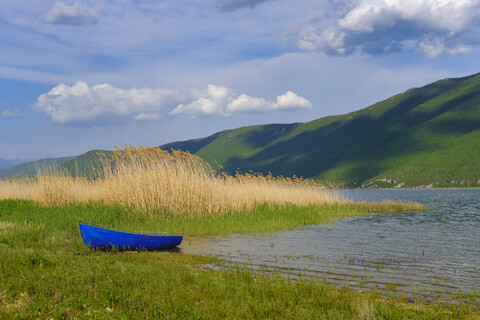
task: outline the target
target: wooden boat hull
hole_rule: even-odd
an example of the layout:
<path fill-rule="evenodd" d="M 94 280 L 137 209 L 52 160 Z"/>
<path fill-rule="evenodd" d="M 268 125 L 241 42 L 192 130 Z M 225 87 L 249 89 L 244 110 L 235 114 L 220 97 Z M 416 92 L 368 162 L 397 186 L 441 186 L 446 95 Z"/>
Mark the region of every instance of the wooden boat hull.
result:
<path fill-rule="evenodd" d="M 117 248 L 121 250 L 157 250 L 174 248 L 182 243 L 183 236 L 175 234 L 160 234 L 154 233 L 150 234 L 140 233 L 124 230 L 119 230 L 91 223 L 80 221 L 79 224 L 80 229 L 84 243 L 88 246 L 97 249 L 102 249 Z"/>

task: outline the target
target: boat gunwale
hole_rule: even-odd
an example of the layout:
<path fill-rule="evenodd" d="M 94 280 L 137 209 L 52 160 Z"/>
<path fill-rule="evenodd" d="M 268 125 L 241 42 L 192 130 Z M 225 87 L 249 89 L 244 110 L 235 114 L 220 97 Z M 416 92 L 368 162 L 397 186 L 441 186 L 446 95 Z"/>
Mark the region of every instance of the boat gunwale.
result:
<path fill-rule="evenodd" d="M 83 224 L 83 225 L 105 230 L 107 231 L 111 231 L 118 232 L 126 234 L 144 236 L 161 236 L 165 237 L 169 236 L 176 237 L 183 237 L 183 234 L 164 232 L 155 232 L 135 231 L 127 230 L 98 224 L 79 220 L 79 225 Z"/>

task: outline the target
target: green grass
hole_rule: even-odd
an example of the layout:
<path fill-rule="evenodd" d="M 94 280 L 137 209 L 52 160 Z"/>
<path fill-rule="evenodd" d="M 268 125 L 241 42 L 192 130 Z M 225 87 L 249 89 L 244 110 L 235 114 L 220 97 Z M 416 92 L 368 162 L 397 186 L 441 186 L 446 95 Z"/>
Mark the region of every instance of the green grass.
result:
<path fill-rule="evenodd" d="M 24 225 L 46 228 L 48 232 L 55 230 L 64 230 L 68 232 L 78 231 L 78 221 L 82 220 L 124 229 L 151 231 L 166 231 L 184 234 L 186 236 L 218 235 L 236 233 L 260 233 L 269 232 L 334 221 L 346 216 L 359 216 L 378 211 L 394 213 L 404 212 L 406 210 L 400 205 L 390 204 L 386 206 L 379 204 L 370 205 L 361 203 L 324 205 L 320 206 L 299 206 L 293 205 L 281 207 L 274 205 L 257 205 L 253 210 L 240 213 L 233 212 L 222 216 L 205 216 L 197 218 L 183 217 L 176 217 L 166 214 L 155 216 L 144 214 L 133 208 L 95 203 L 75 204 L 63 207 L 59 206 L 44 207 L 32 201 L 18 200 L 1 200 L 0 205 L 0 220 Z"/>
<path fill-rule="evenodd" d="M 216 271 L 205 269 L 203 265 L 214 261 L 210 258 L 167 252 L 91 252 L 82 242 L 77 223 L 79 219 L 127 228 L 158 230 L 162 225 L 167 229 L 173 228 L 191 235 L 234 232 L 262 232 L 330 220 L 336 211 L 350 210 L 348 214 L 361 214 L 359 209 L 336 207 L 306 208 L 297 212 L 300 218 L 293 218 L 296 208 L 290 208 L 281 213 L 262 207 L 247 215 L 205 219 L 182 219 L 178 220 L 146 218 L 142 213 L 126 208 L 96 204 L 72 205 L 64 207 L 42 207 L 28 201 L 2 200 L 0 206 L 0 319 L 167 319 L 221 319 L 225 318 L 294 319 L 463 319 L 479 318 L 468 306 L 412 303 L 382 297 L 374 293 L 360 294 L 346 288 L 339 290 L 320 281 L 308 280 L 290 282 L 275 275 L 269 277 L 251 272 L 241 267 Z M 251 229 L 231 226 L 243 223 L 257 225 Z"/>

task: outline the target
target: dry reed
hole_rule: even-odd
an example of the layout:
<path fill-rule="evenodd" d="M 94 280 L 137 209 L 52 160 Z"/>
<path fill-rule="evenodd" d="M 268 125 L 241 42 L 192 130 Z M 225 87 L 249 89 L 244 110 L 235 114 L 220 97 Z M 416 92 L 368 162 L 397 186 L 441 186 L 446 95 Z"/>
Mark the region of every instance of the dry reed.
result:
<path fill-rule="evenodd" d="M 329 204 L 341 201 L 340 197 L 331 191 L 321 190 L 310 181 L 297 178 L 274 177 L 270 175 L 265 176 L 251 173 L 231 175 L 215 172 L 200 158 L 186 152 L 176 151 L 167 152 L 158 148 L 138 147 L 129 147 L 122 150 L 116 148 L 112 155 L 102 157 L 101 163 L 92 169 L 99 171 L 96 179 L 73 177 L 59 171 L 41 171 L 34 178 L 12 179 L 0 183 L 0 199 L 15 198 L 32 200 L 45 205 L 64 205 L 81 202 L 98 201 L 109 204 L 117 204 L 139 208 L 151 214 L 168 213 L 175 215 L 197 216 L 205 214 L 219 215 L 230 212 L 239 212 L 250 209 L 259 204 L 266 204 L 284 205 L 288 204 L 307 205 Z"/>

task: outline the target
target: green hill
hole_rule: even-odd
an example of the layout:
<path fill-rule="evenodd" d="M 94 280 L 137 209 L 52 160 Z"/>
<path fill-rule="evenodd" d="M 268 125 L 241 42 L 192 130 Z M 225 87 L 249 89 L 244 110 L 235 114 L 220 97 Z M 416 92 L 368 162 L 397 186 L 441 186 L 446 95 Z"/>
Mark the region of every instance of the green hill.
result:
<path fill-rule="evenodd" d="M 96 177 L 99 171 L 101 171 L 102 163 L 100 160 L 109 155 L 112 151 L 98 150 L 92 150 L 85 153 L 75 157 L 64 163 L 60 168 L 65 169 L 69 174 L 73 176 L 77 176 Z"/>
<path fill-rule="evenodd" d="M 59 158 L 45 159 L 40 160 L 27 162 L 5 169 L 0 170 L 0 179 L 3 179 L 13 177 L 20 177 L 27 176 L 31 177 L 35 175 L 38 170 L 49 170 L 53 169 L 58 168 L 67 162 L 73 159 L 73 157 L 63 157 Z"/>
<path fill-rule="evenodd" d="M 65 157 L 45 159 L 23 163 L 7 169 L 0 170 L 0 179 L 3 179 L 13 177 L 22 177 L 26 176 L 30 177 L 34 176 L 39 171 L 64 170 L 72 176 L 82 176 L 91 177 L 96 176 L 96 170 L 100 169 L 102 165 L 100 159 L 111 153 L 111 151 L 97 150 L 92 150 L 78 156 L 70 157 Z"/>
<path fill-rule="evenodd" d="M 420 88 L 414 88 L 361 110 L 344 115 L 326 117 L 305 123 L 275 124 L 245 127 L 220 132 L 205 138 L 170 143 L 160 147 L 167 150 L 171 148 L 186 150 L 203 158 L 215 168 L 222 166 L 225 170 L 232 173 L 238 170 L 242 172 L 252 171 L 280 175 L 320 179 L 352 187 L 480 187 L 480 73 L 469 77 L 441 80 Z M 79 156 L 43 160 L 25 163 L 0 171 L 0 179 L 15 176 L 33 176 L 38 169 L 65 168 L 71 175 L 94 176 L 93 168 L 100 168 L 99 153 L 106 154 L 110 152 L 93 150 Z"/>
<path fill-rule="evenodd" d="M 226 171 L 246 171 L 250 170 L 288 176 L 296 175 L 308 178 L 318 178 L 352 187 L 396 187 L 428 186 L 439 187 L 480 186 L 480 74 L 456 79 L 444 79 L 420 88 L 414 88 L 361 110 L 344 115 L 323 118 L 306 123 L 262 125 L 224 131 L 205 138 L 167 144 L 161 147 L 187 150 L 203 158 L 215 167 L 221 164 Z"/>
<path fill-rule="evenodd" d="M 22 161 L 24 160 L 14 159 L 8 160 L 6 159 L 0 158 L 0 170 L 3 169 L 7 169 L 19 164 L 26 162 L 28 161 Z"/>

